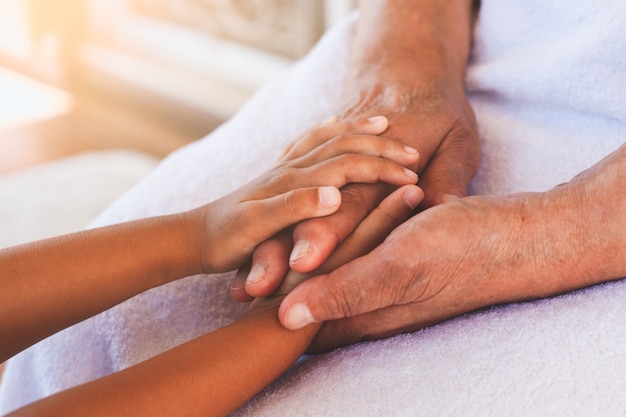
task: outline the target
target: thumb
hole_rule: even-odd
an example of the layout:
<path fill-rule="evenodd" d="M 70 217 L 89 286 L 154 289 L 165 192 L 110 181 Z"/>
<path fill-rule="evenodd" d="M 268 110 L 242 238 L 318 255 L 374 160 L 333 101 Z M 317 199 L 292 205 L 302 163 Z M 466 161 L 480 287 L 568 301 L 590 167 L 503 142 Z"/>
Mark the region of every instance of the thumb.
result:
<path fill-rule="evenodd" d="M 373 311 L 394 303 L 393 300 L 380 293 L 384 290 L 381 285 L 380 274 L 376 271 L 380 266 L 380 262 L 376 262 L 376 250 L 370 254 L 357 259 L 343 266 L 328 274 L 320 275 L 304 281 L 285 297 L 279 308 L 279 320 L 284 327 L 291 330 L 296 330 L 312 323 L 349 317 Z M 377 293 L 376 297 L 370 296 Z"/>
<path fill-rule="evenodd" d="M 341 204 L 341 193 L 336 187 L 330 186 L 310 187 L 297 189 L 262 200 L 254 200 L 246 202 L 244 206 L 248 215 L 242 217 L 241 225 L 248 227 L 247 234 L 255 241 L 255 245 L 271 237 L 283 229 L 306 219 L 330 215 L 338 210 Z M 257 220 L 263 218 L 263 223 Z"/>

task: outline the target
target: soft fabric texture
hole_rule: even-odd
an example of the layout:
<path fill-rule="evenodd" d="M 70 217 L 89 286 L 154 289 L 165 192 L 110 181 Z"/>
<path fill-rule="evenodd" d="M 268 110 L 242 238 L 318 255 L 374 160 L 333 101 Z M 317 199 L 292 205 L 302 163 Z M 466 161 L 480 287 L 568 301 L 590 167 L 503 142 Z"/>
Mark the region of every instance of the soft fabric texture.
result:
<path fill-rule="evenodd" d="M 304 416 L 444 416 L 624 415 L 626 411 L 624 369 L 626 365 L 626 282 L 619 281 L 540 301 L 502 306 L 467 315 L 418 332 L 340 349 L 327 354 L 303 358 L 274 384 L 234 414 L 241 416 Z M 476 47 L 467 75 L 468 90 L 480 125 L 483 153 L 480 171 L 470 187 L 473 193 L 501 193 L 544 190 L 567 180 L 618 147 L 626 139 L 625 65 L 626 31 L 618 22 L 626 20 L 626 2 L 609 0 L 602 3 L 550 1 L 483 0 L 483 9 L 476 32 Z M 286 144 L 312 125 L 337 112 L 346 74 L 354 16 L 334 28 L 307 57 L 282 78 L 268 85 L 233 119 L 205 139 L 174 153 L 150 176 L 102 215 L 96 224 L 105 224 L 190 208 L 221 195 L 251 179 L 272 164 Z M 193 277 L 144 293 L 111 310 L 49 338 L 10 361 L 0 394 L 3 412 L 56 391 L 126 367 L 235 319 L 246 309 L 229 300 L 227 292 L 232 274 Z"/>

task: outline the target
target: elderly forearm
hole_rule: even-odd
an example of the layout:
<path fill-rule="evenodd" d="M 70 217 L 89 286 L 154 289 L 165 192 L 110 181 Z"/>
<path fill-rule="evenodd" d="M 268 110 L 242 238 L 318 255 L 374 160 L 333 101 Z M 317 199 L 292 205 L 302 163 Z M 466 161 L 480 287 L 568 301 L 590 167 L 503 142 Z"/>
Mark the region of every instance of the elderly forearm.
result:
<path fill-rule="evenodd" d="M 382 81 L 393 82 L 395 78 L 404 83 L 410 78 L 419 79 L 423 82 L 439 81 L 445 83 L 455 83 L 458 87 L 462 86 L 465 67 L 470 53 L 473 5 L 473 0 L 362 0 L 360 4 L 360 17 L 352 55 L 352 77 L 357 78 L 370 71 L 386 73 L 390 78 Z"/>
<path fill-rule="evenodd" d="M 626 186 L 624 182 L 626 175 L 626 143 L 617 150 L 589 169 L 580 174 L 567 184 L 550 191 L 554 205 L 551 209 L 554 225 L 559 226 L 558 217 L 571 219 L 573 226 L 568 233 L 555 231 L 559 237 L 561 253 L 574 255 L 568 269 L 569 282 L 555 282 L 555 285 L 567 285 L 574 289 L 619 278 L 626 277 L 626 201 Z"/>

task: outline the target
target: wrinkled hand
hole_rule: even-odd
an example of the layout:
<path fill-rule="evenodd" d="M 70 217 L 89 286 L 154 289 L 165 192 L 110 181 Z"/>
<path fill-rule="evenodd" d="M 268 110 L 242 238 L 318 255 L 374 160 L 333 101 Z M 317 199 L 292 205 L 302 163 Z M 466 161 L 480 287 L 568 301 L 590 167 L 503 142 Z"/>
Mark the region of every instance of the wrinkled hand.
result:
<path fill-rule="evenodd" d="M 420 160 L 412 168 L 420 173 L 420 186 L 426 195 L 421 207 L 428 207 L 442 202 L 449 195 L 461 197 L 466 195 L 467 185 L 477 169 L 479 154 L 478 138 L 473 112 L 462 91 L 456 91 L 451 87 L 445 89 L 437 86 L 428 86 L 419 91 L 407 91 L 404 87 L 378 86 L 372 82 L 371 88 L 364 93 L 349 95 L 355 99 L 343 116 L 350 119 L 379 113 L 386 115 L 390 122 L 384 135 L 410 145 L 420 151 Z M 252 274 L 242 270 L 232 285 L 240 300 L 248 300 L 253 296 L 266 296 L 276 289 L 289 268 L 299 272 L 309 272 L 318 268 L 337 246 L 341 242 L 348 237 L 357 226 L 393 188 L 386 184 L 351 184 L 342 189 L 342 206 L 337 212 L 330 216 L 308 220 L 296 226 L 291 237 L 284 235 L 268 241 L 259 246 L 254 254 Z M 292 240 L 295 244 L 292 251 Z M 248 281 L 244 284 L 247 275 Z"/>
<path fill-rule="evenodd" d="M 384 182 L 398 186 L 417 183 L 417 175 L 405 167 L 416 162 L 419 156 L 417 151 L 398 142 L 374 135 L 386 129 L 387 121 L 383 116 L 351 122 L 330 121 L 305 134 L 293 144 L 276 166 L 245 186 L 207 205 L 185 213 L 185 221 L 190 250 L 195 253 L 206 273 L 227 271 L 239 267 L 248 259 L 257 245 L 289 226 L 305 219 L 332 214 L 341 206 L 341 195 L 339 189 L 350 182 L 369 183 Z"/>
<path fill-rule="evenodd" d="M 523 210 L 517 199 L 505 197 L 469 197 L 434 207 L 415 216 L 394 230 L 384 242 L 370 253 L 326 274 L 309 279 L 301 284 L 288 295 L 281 305 L 278 316 L 285 327 L 293 329 L 311 320 L 326 322 L 312 347 L 314 351 L 324 350 L 365 340 L 380 338 L 418 329 L 448 318 L 488 305 L 504 301 L 510 294 L 507 280 L 525 274 L 520 269 L 532 254 L 519 250 L 516 234 L 521 229 Z"/>
<path fill-rule="evenodd" d="M 423 191 L 415 185 L 405 185 L 394 191 L 377 206 L 357 228 L 349 238 L 343 241 L 316 273 L 332 271 L 350 260 L 368 253 L 384 240 L 390 232 L 411 216 L 413 212 L 423 199 Z M 277 308 L 280 301 L 292 290 L 313 274 L 290 271 L 282 282 L 278 290 L 269 297 L 258 297 L 251 304 L 251 312 L 262 311 L 267 308 Z"/>
<path fill-rule="evenodd" d="M 279 310 L 280 321 L 288 328 L 296 328 L 310 321 L 326 321 L 312 347 L 314 352 L 364 340 L 380 338 L 418 329 L 486 306 L 549 296 L 625 276 L 626 215 L 622 207 L 626 202 L 623 179 L 626 174 L 626 145 L 619 150 L 569 182 L 544 193 L 523 193 L 506 196 L 476 196 L 459 199 L 423 211 L 394 230 L 386 240 L 372 252 L 333 271 L 307 280 L 287 295 Z"/>

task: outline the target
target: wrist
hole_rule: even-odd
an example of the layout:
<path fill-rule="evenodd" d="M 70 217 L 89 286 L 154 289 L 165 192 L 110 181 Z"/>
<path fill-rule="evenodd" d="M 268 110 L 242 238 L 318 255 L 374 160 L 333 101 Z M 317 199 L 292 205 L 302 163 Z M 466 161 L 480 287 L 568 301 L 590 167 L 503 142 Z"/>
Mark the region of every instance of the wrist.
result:
<path fill-rule="evenodd" d="M 178 244 L 175 251 L 178 255 L 175 255 L 175 267 L 178 272 L 176 275 L 180 275 L 182 277 L 206 273 L 206 266 L 203 264 L 201 251 L 202 247 L 201 243 L 202 239 L 201 234 L 204 230 L 200 213 L 194 210 L 174 214 L 169 216 L 174 226 Z"/>
<path fill-rule="evenodd" d="M 587 181 L 573 181 L 546 192 L 535 194 L 524 202 L 520 217 L 522 221 L 519 232 L 523 236 L 524 244 L 520 247 L 535 255 L 530 258 L 536 260 L 531 264 L 526 277 L 532 281 L 532 285 L 525 287 L 532 289 L 531 297 L 546 297 L 578 289 L 626 276 L 625 260 L 624 217 L 619 203 L 604 204 L 607 194 Z"/>

